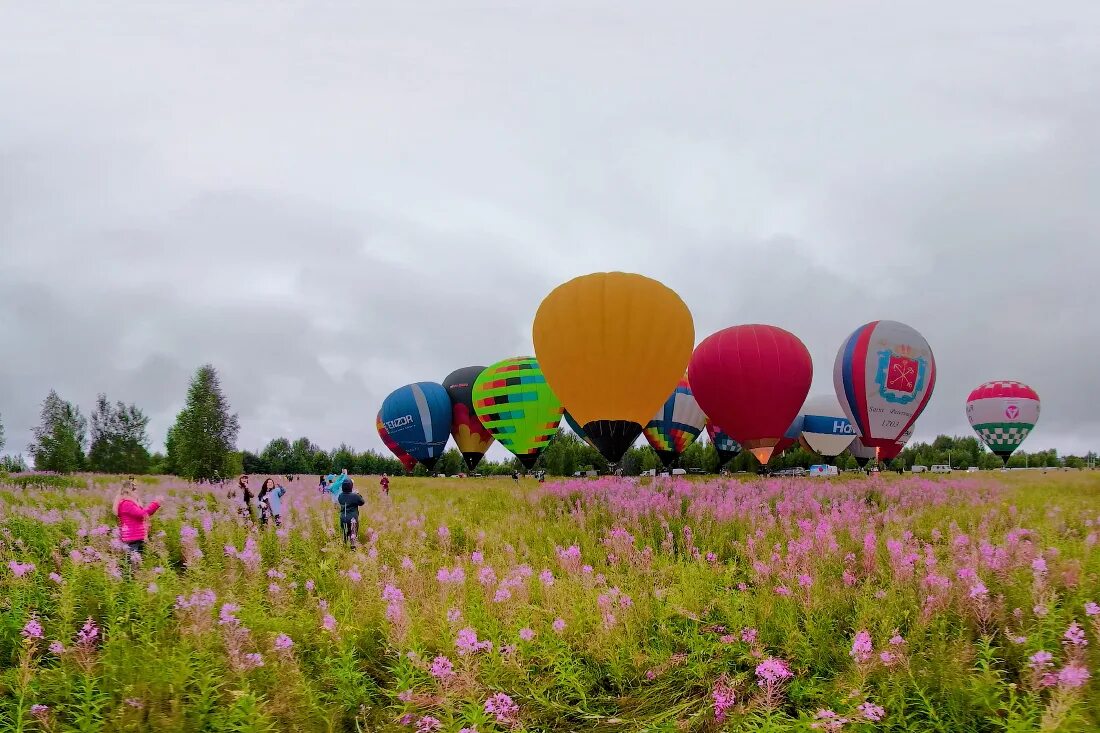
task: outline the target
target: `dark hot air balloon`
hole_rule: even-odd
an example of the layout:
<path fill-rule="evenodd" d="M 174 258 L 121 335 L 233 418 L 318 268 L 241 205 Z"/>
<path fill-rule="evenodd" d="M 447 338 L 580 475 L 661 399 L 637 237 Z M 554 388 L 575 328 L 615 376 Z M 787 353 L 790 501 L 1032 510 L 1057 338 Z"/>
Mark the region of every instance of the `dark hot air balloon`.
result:
<path fill-rule="evenodd" d="M 655 451 L 666 468 L 671 467 L 687 447 L 696 440 L 706 424 L 706 417 L 692 394 L 687 378 L 684 377 L 653 419 L 646 426 L 643 432 L 648 442 Z"/>
<path fill-rule="evenodd" d="M 474 382 L 484 370 L 484 366 L 471 366 L 456 370 L 446 377 L 442 384 L 450 397 L 452 405 L 451 433 L 469 471 L 473 471 L 493 442 L 493 436 L 480 422 L 473 407 L 472 391 Z"/>
<path fill-rule="evenodd" d="M 415 468 L 417 461 L 400 447 L 389 434 L 382 421 L 381 412 L 379 412 L 376 418 L 376 429 L 385 446 L 389 449 L 402 464 L 406 472 L 410 472 Z"/>

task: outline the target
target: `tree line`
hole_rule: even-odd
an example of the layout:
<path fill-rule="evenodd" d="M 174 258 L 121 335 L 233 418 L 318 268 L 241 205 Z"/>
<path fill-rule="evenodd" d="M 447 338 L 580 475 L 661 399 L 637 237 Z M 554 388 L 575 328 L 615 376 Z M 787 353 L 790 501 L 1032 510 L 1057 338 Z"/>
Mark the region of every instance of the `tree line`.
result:
<path fill-rule="evenodd" d="M 403 474 L 403 466 L 391 455 L 373 450 L 359 452 L 345 443 L 326 451 L 304 436 L 292 441 L 283 437 L 273 439 L 258 453 L 236 450 L 239 422 L 224 394 L 216 370 L 209 364 L 199 367 L 188 386 L 185 404 L 168 432 L 163 453 L 149 452 L 148 418 L 137 405 L 111 400 L 99 393 L 89 422 L 78 407 L 51 390 L 42 404 L 39 423 L 27 448 L 37 470 L 64 473 L 83 471 L 110 473 L 177 475 L 194 481 L 217 481 L 244 472 L 262 474 L 327 474 L 347 469 L 351 474 Z M 888 466 L 909 469 L 914 465 L 948 464 L 958 469 L 977 467 L 988 470 L 1002 467 L 1001 459 L 986 450 L 977 438 L 940 435 L 933 442 L 909 444 Z M 538 459 L 533 469 L 554 476 L 568 476 L 587 471 L 606 473 L 612 468 L 598 451 L 571 432 L 560 428 Z M 1055 449 L 1030 453 L 1017 451 L 1009 461 L 1009 467 L 1058 467 L 1081 468 L 1095 464 L 1096 453 L 1061 458 Z M 679 467 L 717 473 L 720 458 L 710 441 L 698 440 L 679 457 Z M 656 452 L 644 444 L 629 448 L 619 467 L 625 475 L 637 475 L 662 466 Z M 769 463 L 772 471 L 820 464 L 824 459 L 797 444 Z M 466 471 L 460 451 L 451 447 L 439 460 L 433 472 L 453 476 Z M 517 459 L 494 461 L 482 460 L 475 472 L 485 475 L 507 474 L 522 469 Z M 756 472 L 760 468 L 753 457 L 744 451 L 725 466 L 728 471 Z M 6 456 L 0 460 L 0 470 L 9 472 L 26 471 L 22 456 Z M 857 462 L 845 451 L 833 461 L 840 469 L 857 469 Z M 3 424 L 0 418 L 0 451 L 5 445 Z M 413 475 L 428 475 L 427 469 L 418 465 Z"/>

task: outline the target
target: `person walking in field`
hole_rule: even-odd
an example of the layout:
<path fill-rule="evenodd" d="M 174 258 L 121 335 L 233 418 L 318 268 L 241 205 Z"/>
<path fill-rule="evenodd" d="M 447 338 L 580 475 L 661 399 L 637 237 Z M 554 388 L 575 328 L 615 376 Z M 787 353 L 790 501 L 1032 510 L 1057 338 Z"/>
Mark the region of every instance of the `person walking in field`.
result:
<path fill-rule="evenodd" d="M 281 527 L 281 508 L 282 498 L 286 493 L 286 489 L 280 485 L 276 485 L 273 479 L 269 478 L 262 485 L 258 498 L 261 513 L 260 520 L 261 526 L 266 526 L 269 516 L 274 523 L 276 527 Z"/>
<path fill-rule="evenodd" d="M 128 546 L 129 552 L 142 555 L 148 535 L 148 520 L 160 507 L 163 503 L 163 497 L 158 497 L 144 507 L 134 481 L 126 481 L 123 485 L 113 503 L 113 512 L 117 518 L 120 526 L 120 540 Z"/>
<path fill-rule="evenodd" d="M 253 520 L 252 509 L 252 502 L 254 498 L 254 494 L 249 486 L 249 476 L 243 473 L 238 480 L 238 487 L 226 493 L 232 504 L 236 504 L 237 512 L 243 517 L 250 520 Z"/>
<path fill-rule="evenodd" d="M 390 480 L 388 474 L 384 473 L 380 480 L 380 484 L 383 494 L 387 496 L 389 495 L 389 490 Z"/>
<path fill-rule="evenodd" d="M 354 549 L 358 542 L 359 508 L 365 504 L 363 497 L 354 491 L 354 482 L 349 478 L 345 478 L 340 487 L 340 493 L 337 497 L 342 535 L 345 544 Z"/>

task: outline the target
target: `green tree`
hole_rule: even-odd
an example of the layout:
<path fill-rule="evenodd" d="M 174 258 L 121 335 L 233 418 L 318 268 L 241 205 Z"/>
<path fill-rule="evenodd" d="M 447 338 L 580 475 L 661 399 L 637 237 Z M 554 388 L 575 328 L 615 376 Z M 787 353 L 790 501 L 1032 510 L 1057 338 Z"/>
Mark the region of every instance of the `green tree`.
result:
<path fill-rule="evenodd" d="M 270 441 L 260 454 L 261 462 L 265 463 L 264 473 L 284 474 L 288 472 L 292 457 L 292 449 L 290 441 L 285 438 L 275 438 Z"/>
<path fill-rule="evenodd" d="M 434 469 L 434 473 L 441 473 L 452 476 L 465 471 L 466 469 L 460 452 L 455 448 L 451 448 L 441 456 Z"/>
<path fill-rule="evenodd" d="M 42 404 L 40 423 L 34 430 L 34 442 L 28 446 L 37 470 L 69 473 L 82 469 L 85 463 L 84 448 L 87 424 L 78 407 L 69 402 L 62 400 L 52 389 Z"/>
<path fill-rule="evenodd" d="M 166 442 L 169 462 L 180 475 L 190 480 L 212 480 L 234 475 L 242 461 L 242 456 L 234 451 L 240 424 L 237 415 L 229 413 L 229 404 L 222 391 L 219 378 L 213 366 L 208 364 L 199 368 L 189 386 L 185 407 L 179 414 Z"/>
<path fill-rule="evenodd" d="M 88 457 L 89 468 L 94 471 L 112 473 L 129 473 L 142 474 L 148 472 L 151 459 L 148 451 L 149 439 L 147 433 L 148 419 L 141 410 L 134 405 L 127 405 L 120 401 L 112 406 L 104 394 L 100 394 L 91 417 L 91 442 Z"/>

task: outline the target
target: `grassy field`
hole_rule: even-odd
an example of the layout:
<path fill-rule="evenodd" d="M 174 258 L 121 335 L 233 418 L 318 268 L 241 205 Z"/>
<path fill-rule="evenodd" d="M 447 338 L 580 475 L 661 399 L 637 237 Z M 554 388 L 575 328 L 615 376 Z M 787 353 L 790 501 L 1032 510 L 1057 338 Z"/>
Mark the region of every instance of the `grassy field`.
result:
<path fill-rule="evenodd" d="M 0 731 L 351 731 L 625 731 L 746 730 L 769 731 L 1097 731 L 1100 725 L 1100 591 L 1100 472 L 1009 475 L 717 481 L 603 479 L 514 486 L 510 479 L 395 479 L 387 499 L 370 476 L 356 480 L 365 499 L 358 550 L 343 547 L 333 505 L 306 480 L 290 485 L 284 527 L 262 529 L 234 514 L 222 493 L 169 478 L 142 485 L 143 495 L 165 494 L 167 505 L 153 520 L 145 560 L 132 566 L 118 547 L 110 505 L 117 487 L 100 478 L 85 489 L 0 485 Z"/>

